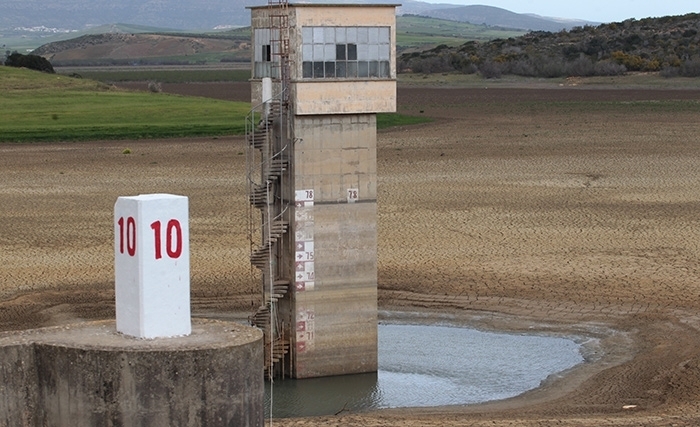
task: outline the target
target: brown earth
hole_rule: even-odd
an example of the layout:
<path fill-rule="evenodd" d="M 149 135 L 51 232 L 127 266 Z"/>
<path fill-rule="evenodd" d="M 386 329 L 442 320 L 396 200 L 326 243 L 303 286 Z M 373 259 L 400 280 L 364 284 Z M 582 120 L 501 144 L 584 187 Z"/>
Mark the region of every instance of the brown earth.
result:
<path fill-rule="evenodd" d="M 399 88 L 399 111 L 434 117 L 434 123 L 382 131 L 378 134 L 380 307 L 385 310 L 423 311 L 480 327 L 592 337 L 585 347 L 586 363 L 563 376 L 550 379 L 539 389 L 508 401 L 475 406 L 393 410 L 306 419 L 274 420 L 277 426 L 441 426 L 445 425 L 572 426 L 687 426 L 700 424 L 700 196 L 699 114 L 661 101 L 671 99 L 700 99 L 700 91 L 647 90 Z M 113 316 L 112 209 L 117 196 L 166 191 L 190 196 L 193 311 L 196 316 L 245 315 L 256 302 L 256 279 L 248 263 L 246 198 L 244 194 L 245 146 L 241 137 L 212 139 L 4 145 L 0 149 L 0 330 L 21 329 Z M 196 87 L 203 96 L 210 89 L 230 99 L 248 99 L 247 84 L 163 87 L 181 93 Z"/>
<path fill-rule="evenodd" d="M 172 57 L 192 55 L 204 53 L 229 53 L 233 55 L 240 55 L 241 51 L 249 48 L 249 42 L 227 38 L 197 37 L 171 35 L 115 33 L 88 35 L 68 40 L 49 43 L 38 48 L 32 53 L 42 56 L 55 63 L 79 60 L 85 61 L 116 60 L 156 57 Z"/>

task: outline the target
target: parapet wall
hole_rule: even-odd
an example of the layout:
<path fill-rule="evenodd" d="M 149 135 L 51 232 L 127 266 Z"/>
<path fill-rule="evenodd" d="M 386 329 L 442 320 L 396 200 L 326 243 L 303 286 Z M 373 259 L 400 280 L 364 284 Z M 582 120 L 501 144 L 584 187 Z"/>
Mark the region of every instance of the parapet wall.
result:
<path fill-rule="evenodd" d="M 262 334 L 259 330 L 233 323 L 198 320 L 194 322 L 191 336 L 149 340 L 138 339 L 117 333 L 113 320 L 0 335 L 0 427 L 11 426 L 191 426 L 218 425 L 263 426 L 263 355 Z"/>

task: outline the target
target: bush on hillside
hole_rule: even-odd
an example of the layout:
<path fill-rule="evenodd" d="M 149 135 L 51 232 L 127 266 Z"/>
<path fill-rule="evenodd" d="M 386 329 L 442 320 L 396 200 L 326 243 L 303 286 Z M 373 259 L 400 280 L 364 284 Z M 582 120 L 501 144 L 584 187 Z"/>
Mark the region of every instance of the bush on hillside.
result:
<path fill-rule="evenodd" d="M 491 61 L 484 62 L 478 67 L 480 75 L 484 78 L 487 79 L 501 78 L 503 72 L 504 67 L 502 63 Z"/>
<path fill-rule="evenodd" d="M 49 61 L 43 57 L 35 55 L 24 55 L 16 52 L 9 55 L 5 61 L 5 65 L 14 67 L 25 68 L 53 74 L 55 72 L 53 67 Z"/>
<path fill-rule="evenodd" d="M 700 77 L 700 59 L 693 60 L 687 61 L 681 66 L 680 71 L 680 75 L 684 77 Z"/>

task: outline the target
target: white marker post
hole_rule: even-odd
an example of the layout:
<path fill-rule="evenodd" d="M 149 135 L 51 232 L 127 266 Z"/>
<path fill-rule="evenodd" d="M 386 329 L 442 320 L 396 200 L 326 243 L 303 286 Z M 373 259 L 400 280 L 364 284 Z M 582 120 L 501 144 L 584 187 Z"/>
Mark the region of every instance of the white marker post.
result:
<path fill-rule="evenodd" d="M 119 332 L 139 338 L 153 338 L 182 336 L 191 334 L 188 205 L 188 197 L 166 194 L 150 194 L 130 197 L 118 197 L 114 208 L 116 327 Z"/>
<path fill-rule="evenodd" d="M 272 98 L 272 82 L 271 78 L 267 77 L 263 77 L 262 82 L 262 93 L 263 111 L 263 115 L 266 120 L 270 112 L 270 102 Z"/>

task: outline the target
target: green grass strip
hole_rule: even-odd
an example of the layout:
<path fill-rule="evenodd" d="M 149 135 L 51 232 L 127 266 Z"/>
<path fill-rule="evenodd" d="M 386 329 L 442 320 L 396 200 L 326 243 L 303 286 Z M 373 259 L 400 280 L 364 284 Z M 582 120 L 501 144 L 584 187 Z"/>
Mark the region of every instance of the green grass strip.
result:
<path fill-rule="evenodd" d="M 403 126 L 412 125 L 430 122 L 433 120 L 426 117 L 416 116 L 412 116 L 395 113 L 377 113 L 377 129 L 384 129 L 397 126 Z"/>
<path fill-rule="evenodd" d="M 250 108 L 249 103 L 233 102 L 197 97 L 188 97 L 169 94 L 118 90 L 92 81 L 29 71 L 0 67 L 0 88 L 3 92 L 0 102 L 0 141 L 9 142 L 94 140 L 101 139 L 161 138 L 172 137 L 243 134 L 245 130 L 244 119 Z"/>
<path fill-rule="evenodd" d="M 0 142 L 77 141 L 231 135 L 242 135 L 245 131 L 245 118 L 250 108 L 250 103 L 225 101 L 201 97 L 191 97 L 169 94 L 121 90 L 90 80 L 74 78 L 0 66 L 0 89 L 4 95 L 0 99 Z M 393 126 L 402 126 L 430 121 L 426 118 L 394 114 L 377 114 L 377 128 L 382 129 Z"/>

